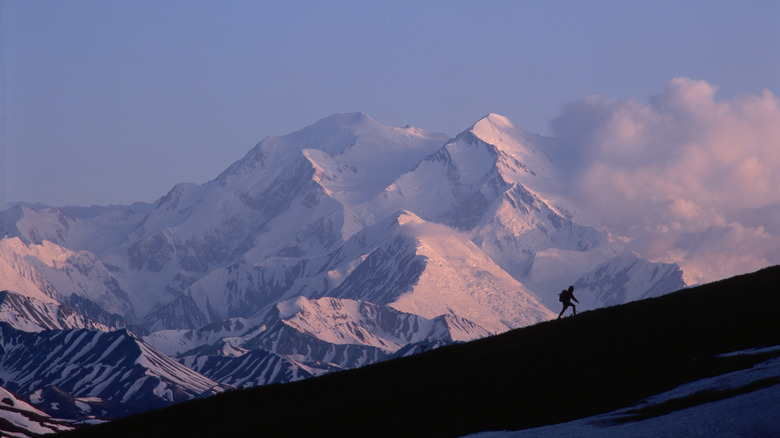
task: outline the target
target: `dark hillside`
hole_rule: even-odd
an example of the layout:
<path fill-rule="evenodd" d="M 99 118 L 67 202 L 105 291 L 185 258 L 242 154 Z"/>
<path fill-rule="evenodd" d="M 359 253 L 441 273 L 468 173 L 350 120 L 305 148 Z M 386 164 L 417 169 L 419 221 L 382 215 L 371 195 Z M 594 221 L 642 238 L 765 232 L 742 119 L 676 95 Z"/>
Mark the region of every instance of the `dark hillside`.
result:
<path fill-rule="evenodd" d="M 231 392 L 77 431 L 67 436 L 166 436 L 455 436 L 483 430 L 519 429 L 566 421 L 620 408 L 688 381 L 746 367 L 765 359 L 766 355 L 717 357 L 720 353 L 780 344 L 780 267 L 775 267 L 648 300 L 588 312 L 561 320 L 551 321 L 473 342 L 446 347 L 412 357 L 395 360 L 299 382 Z"/>

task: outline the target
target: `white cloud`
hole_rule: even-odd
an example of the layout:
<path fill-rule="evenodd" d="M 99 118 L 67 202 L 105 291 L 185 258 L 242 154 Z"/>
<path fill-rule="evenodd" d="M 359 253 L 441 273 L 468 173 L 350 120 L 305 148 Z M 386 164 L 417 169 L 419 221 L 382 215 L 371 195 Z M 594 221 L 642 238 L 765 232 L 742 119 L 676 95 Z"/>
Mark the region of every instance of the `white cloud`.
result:
<path fill-rule="evenodd" d="M 727 101 L 715 100 L 716 88 L 704 81 L 678 78 L 671 81 L 663 94 L 650 98 L 649 103 L 612 100 L 597 96 L 569 104 L 553 122 L 554 133 L 571 148 L 573 160 L 568 165 L 574 195 L 582 200 L 586 212 L 598 223 L 608 225 L 617 232 L 635 239 L 636 249 L 648 257 L 675 261 L 688 270 L 688 281 L 707 281 L 777 263 L 778 238 L 766 230 L 778 228 L 751 215 L 750 225 L 739 223 L 744 211 L 780 204 L 780 111 L 777 98 L 768 91 Z"/>

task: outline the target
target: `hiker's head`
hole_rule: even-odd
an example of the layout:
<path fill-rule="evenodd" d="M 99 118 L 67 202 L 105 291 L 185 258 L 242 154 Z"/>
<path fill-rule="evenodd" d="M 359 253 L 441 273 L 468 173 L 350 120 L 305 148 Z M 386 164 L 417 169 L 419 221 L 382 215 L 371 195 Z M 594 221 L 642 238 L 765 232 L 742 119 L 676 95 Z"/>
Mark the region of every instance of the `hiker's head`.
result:
<path fill-rule="evenodd" d="M 569 292 L 573 292 L 574 288 L 574 286 L 572 285 L 570 286 L 569 286 L 568 290 Z"/>

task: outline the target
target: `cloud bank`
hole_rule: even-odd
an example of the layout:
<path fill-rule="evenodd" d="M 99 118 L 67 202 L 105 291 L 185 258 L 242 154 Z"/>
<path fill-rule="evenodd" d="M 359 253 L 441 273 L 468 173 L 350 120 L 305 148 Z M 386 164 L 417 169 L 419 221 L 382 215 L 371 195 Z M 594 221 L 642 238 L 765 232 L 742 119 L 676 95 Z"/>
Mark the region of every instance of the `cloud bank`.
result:
<path fill-rule="evenodd" d="M 648 102 L 610 100 L 599 95 L 568 104 L 553 122 L 553 130 L 570 151 L 568 167 L 574 197 L 582 201 L 585 212 L 597 224 L 607 225 L 617 232 L 633 239 L 633 249 L 650 259 L 680 263 L 689 283 L 709 281 L 749 271 L 780 262 L 780 111 L 777 98 L 770 91 L 726 101 L 715 100 L 716 88 L 704 81 L 676 78 L 669 83 L 663 94 L 651 97 Z"/>

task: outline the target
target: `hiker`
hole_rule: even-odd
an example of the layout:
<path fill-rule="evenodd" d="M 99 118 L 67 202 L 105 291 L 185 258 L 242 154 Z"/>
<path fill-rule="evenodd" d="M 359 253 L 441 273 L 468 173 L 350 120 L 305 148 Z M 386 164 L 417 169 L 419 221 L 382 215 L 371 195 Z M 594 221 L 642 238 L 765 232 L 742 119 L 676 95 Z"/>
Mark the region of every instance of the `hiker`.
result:
<path fill-rule="evenodd" d="M 563 309 L 561 311 L 558 317 L 559 320 L 567 308 L 571 306 L 573 310 L 573 314 L 576 315 L 576 308 L 574 304 L 572 304 L 571 299 L 578 303 L 580 302 L 573 296 L 574 286 L 570 286 L 567 290 L 563 290 L 559 295 L 559 301 L 561 301 L 563 305 Z"/>

